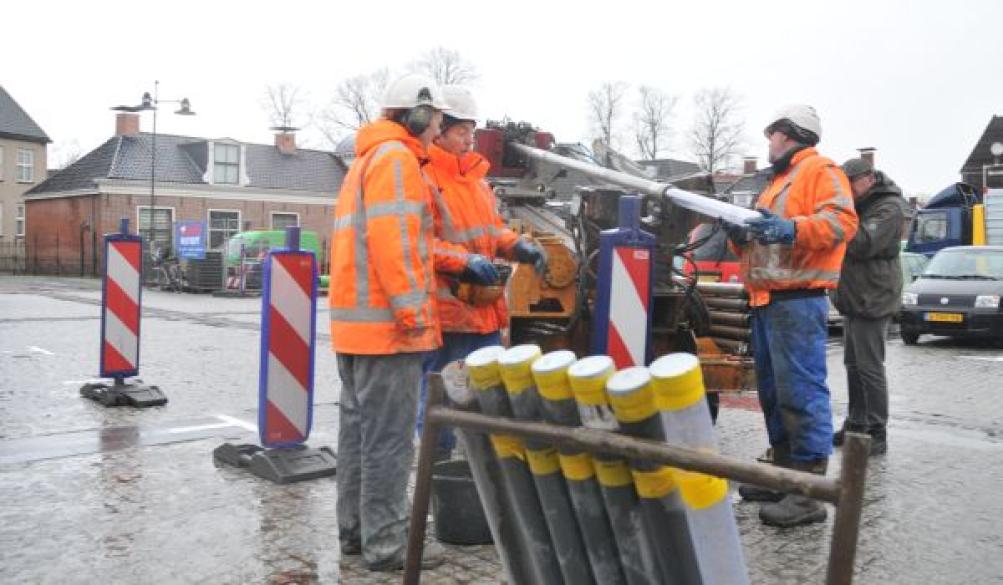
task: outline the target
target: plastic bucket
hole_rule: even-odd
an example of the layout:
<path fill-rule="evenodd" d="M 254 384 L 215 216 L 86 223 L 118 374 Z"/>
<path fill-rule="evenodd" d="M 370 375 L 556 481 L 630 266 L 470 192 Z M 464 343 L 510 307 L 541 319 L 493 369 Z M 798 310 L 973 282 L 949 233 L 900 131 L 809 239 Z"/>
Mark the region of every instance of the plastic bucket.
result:
<path fill-rule="evenodd" d="M 467 461 L 463 460 L 452 460 L 436 464 L 433 469 L 432 482 L 432 505 L 436 536 L 439 541 L 449 544 L 464 545 L 474 545 L 489 544 L 493 542 L 490 532 Z"/>

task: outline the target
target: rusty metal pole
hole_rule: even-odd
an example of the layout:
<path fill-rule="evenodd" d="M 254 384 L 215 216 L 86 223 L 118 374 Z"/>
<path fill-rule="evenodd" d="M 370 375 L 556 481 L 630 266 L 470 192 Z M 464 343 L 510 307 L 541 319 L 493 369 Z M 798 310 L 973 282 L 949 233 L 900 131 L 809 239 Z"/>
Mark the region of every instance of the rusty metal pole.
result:
<path fill-rule="evenodd" d="M 436 384 L 428 383 L 427 405 L 420 444 L 416 482 L 411 515 L 409 521 L 408 541 L 405 557 L 405 566 L 404 581 L 405 585 L 417 585 L 420 581 L 420 571 L 430 496 L 432 467 L 436 442 L 441 424 L 438 420 L 429 417 L 429 408 L 443 404 L 443 390 L 440 378 Z"/>
<path fill-rule="evenodd" d="M 839 499 L 836 506 L 827 577 L 827 585 L 850 585 L 853 579 L 854 563 L 861 518 L 869 449 L 871 439 L 866 435 L 847 431 L 843 451 L 843 456 L 839 482 Z"/>

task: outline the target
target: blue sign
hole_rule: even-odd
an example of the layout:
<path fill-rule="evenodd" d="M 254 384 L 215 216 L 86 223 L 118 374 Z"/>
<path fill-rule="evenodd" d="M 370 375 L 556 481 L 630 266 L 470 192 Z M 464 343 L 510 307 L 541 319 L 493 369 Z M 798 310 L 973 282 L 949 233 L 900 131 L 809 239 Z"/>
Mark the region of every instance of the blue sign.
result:
<path fill-rule="evenodd" d="M 205 222 L 197 221 L 178 221 L 175 227 L 175 234 L 176 250 L 178 258 L 184 260 L 198 259 L 200 260 L 205 258 L 206 245 L 206 235 L 207 231 Z"/>

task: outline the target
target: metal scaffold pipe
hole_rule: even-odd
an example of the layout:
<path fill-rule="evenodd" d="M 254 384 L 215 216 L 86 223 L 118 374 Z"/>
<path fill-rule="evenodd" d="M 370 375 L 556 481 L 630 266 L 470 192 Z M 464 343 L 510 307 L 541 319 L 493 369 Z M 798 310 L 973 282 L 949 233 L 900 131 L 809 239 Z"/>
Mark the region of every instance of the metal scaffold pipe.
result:
<path fill-rule="evenodd" d="M 666 197 L 674 204 L 710 217 L 719 218 L 729 223 L 742 225 L 746 219 L 761 217 L 758 212 L 680 189 L 668 184 L 650 180 L 559 155 L 540 149 L 509 141 L 508 145 L 520 153 L 532 159 L 553 164 L 560 167 L 577 170 L 593 178 L 649 195 Z"/>

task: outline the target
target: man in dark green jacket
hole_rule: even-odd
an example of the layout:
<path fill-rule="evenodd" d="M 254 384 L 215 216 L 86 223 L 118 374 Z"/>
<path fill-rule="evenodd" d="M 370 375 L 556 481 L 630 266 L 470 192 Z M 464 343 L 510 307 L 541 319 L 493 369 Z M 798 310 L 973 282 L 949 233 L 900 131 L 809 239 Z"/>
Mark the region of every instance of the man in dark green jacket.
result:
<path fill-rule="evenodd" d="M 906 205 L 900 189 L 894 182 L 863 159 L 850 159 L 842 166 L 851 183 L 859 225 L 856 235 L 848 244 L 837 289 L 834 293 L 834 304 L 843 316 L 844 346 L 844 362 L 847 373 L 849 401 L 848 414 L 841 430 L 834 434 L 833 444 L 842 445 L 845 431 L 866 432 L 872 437 L 871 455 L 883 454 L 887 451 L 886 428 L 888 416 L 888 391 L 884 364 L 886 334 L 891 317 L 898 311 L 903 286 L 899 255 L 901 232 Z"/>

